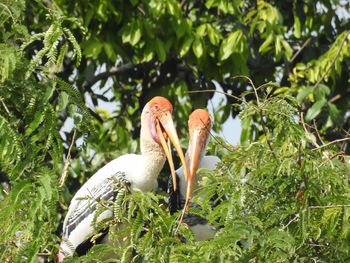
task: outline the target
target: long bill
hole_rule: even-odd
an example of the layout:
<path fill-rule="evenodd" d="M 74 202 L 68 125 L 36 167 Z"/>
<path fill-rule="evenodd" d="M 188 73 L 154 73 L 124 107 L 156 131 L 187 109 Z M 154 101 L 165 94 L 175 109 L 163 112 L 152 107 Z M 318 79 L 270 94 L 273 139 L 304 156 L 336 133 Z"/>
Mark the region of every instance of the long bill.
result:
<path fill-rule="evenodd" d="M 191 196 L 191 193 L 193 185 L 194 180 L 198 166 L 202 152 L 203 148 L 203 141 L 200 135 L 200 130 L 194 130 L 192 135 L 190 139 L 190 145 L 189 152 L 190 156 L 189 173 L 189 177 L 187 182 L 186 199 L 185 208 L 186 206 L 186 211 L 188 210 Z"/>
<path fill-rule="evenodd" d="M 180 158 L 182 164 L 184 168 L 186 179 L 187 181 L 188 175 L 188 171 L 184 155 L 179 141 L 175 126 L 172 120 L 171 115 L 165 114 L 159 119 L 159 120 L 166 133 L 173 144 Z M 173 182 L 173 186 L 175 192 L 176 190 L 176 179 L 174 165 L 171 153 L 170 144 L 167 144 L 162 132 L 161 129 L 158 124 L 156 128 L 157 129 L 157 133 L 169 163 L 170 168 Z"/>

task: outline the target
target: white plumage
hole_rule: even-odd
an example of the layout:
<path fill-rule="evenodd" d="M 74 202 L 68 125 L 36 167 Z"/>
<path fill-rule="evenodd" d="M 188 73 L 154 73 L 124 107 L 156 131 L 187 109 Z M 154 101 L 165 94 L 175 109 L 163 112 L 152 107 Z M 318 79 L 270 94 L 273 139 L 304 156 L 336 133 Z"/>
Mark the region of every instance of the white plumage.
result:
<path fill-rule="evenodd" d="M 61 244 L 61 248 L 58 257 L 60 263 L 66 256 L 72 256 L 76 248 L 82 243 L 89 238 L 94 231 L 93 221 L 95 214 L 98 200 L 106 200 L 113 201 L 116 195 L 123 184 L 127 185 L 132 193 L 134 188 L 144 192 L 157 190 L 157 178 L 165 162 L 167 156 L 172 172 L 173 166 L 168 139 L 172 141 L 182 161 L 186 165 L 185 160 L 172 119 L 171 120 L 172 107 L 169 101 L 161 97 L 155 97 L 143 108 L 141 119 L 141 155 L 131 154 L 124 155 L 110 162 L 99 170 L 80 188 L 71 201 L 68 212 L 65 218 L 63 228 L 63 236 Z M 98 216 L 97 222 L 110 217 L 113 215 L 112 210 L 107 210 Z"/>

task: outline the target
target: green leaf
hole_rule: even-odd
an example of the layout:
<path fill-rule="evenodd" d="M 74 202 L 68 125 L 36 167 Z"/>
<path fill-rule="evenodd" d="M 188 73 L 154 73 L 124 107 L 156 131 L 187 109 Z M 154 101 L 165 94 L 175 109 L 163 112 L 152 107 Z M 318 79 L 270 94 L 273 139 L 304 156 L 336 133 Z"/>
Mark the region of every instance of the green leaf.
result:
<path fill-rule="evenodd" d="M 58 99 L 58 103 L 56 107 L 56 111 L 61 111 L 67 107 L 69 100 L 69 95 L 65 92 L 60 92 L 59 98 Z"/>
<path fill-rule="evenodd" d="M 340 125 L 342 122 L 343 116 L 342 116 L 340 111 L 339 110 L 336 106 L 337 105 L 331 104 L 333 103 L 328 103 L 328 105 L 331 121 L 332 119 L 333 124 Z"/>
<path fill-rule="evenodd" d="M 206 31 L 206 26 L 207 28 L 206 24 L 201 24 L 198 28 L 197 26 L 196 32 L 198 36 L 203 37 Z"/>
<path fill-rule="evenodd" d="M 130 0 L 130 3 L 134 6 L 136 6 L 138 4 L 139 0 Z"/>
<path fill-rule="evenodd" d="M 312 120 L 313 119 L 318 116 L 321 111 L 323 106 L 327 103 L 327 100 L 324 98 L 322 98 L 322 99 L 313 104 L 311 108 L 308 109 L 306 114 L 305 119 L 307 122 Z"/>
<path fill-rule="evenodd" d="M 91 39 L 87 41 L 82 43 L 83 53 L 84 53 L 86 57 L 98 57 L 102 49 L 103 45 L 99 40 L 95 39 Z"/>
<path fill-rule="evenodd" d="M 244 33 L 240 30 L 238 30 L 234 32 L 229 34 L 229 36 L 225 39 L 223 41 L 220 47 L 219 54 L 221 60 L 224 60 L 231 56 L 231 54 L 235 51 L 242 40 L 243 34 Z"/>
<path fill-rule="evenodd" d="M 217 45 L 218 45 L 222 37 L 217 31 L 211 24 L 206 24 L 207 28 L 207 31 L 206 29 L 209 39 L 209 40 L 212 44 L 216 46 Z"/>
<path fill-rule="evenodd" d="M 175 16 L 179 16 L 180 10 L 179 3 L 177 1 L 171 0 L 167 0 L 166 3 L 166 7 L 169 14 Z"/>
<path fill-rule="evenodd" d="M 130 31 L 130 43 L 133 47 L 134 46 L 138 43 L 141 38 L 142 34 L 141 28 L 142 28 L 140 20 L 137 20 L 132 23 Z"/>
<path fill-rule="evenodd" d="M 269 35 L 263 43 L 259 48 L 259 52 L 262 54 L 263 54 L 270 50 L 270 48 L 268 48 L 269 46 L 272 42 L 274 38 L 274 36 L 272 33 L 270 34 Z"/>
<path fill-rule="evenodd" d="M 284 54 L 287 60 L 288 60 L 292 57 L 293 53 L 293 51 L 291 47 L 287 41 L 283 39 L 282 41 L 281 39 L 281 42 L 285 50 L 285 53 Z"/>
<path fill-rule="evenodd" d="M 108 43 L 105 43 L 103 44 L 104 50 L 108 58 L 113 62 L 117 59 L 117 57 L 114 51 L 112 44 Z"/>
<path fill-rule="evenodd" d="M 172 25 L 176 33 L 177 38 L 179 39 L 183 37 L 185 33 L 188 26 L 188 25 L 184 19 L 180 17 L 173 21 L 172 20 Z"/>
<path fill-rule="evenodd" d="M 164 44 L 160 39 L 157 39 L 155 42 L 155 50 L 159 59 L 162 63 L 166 60 L 166 53 L 165 49 Z"/>
<path fill-rule="evenodd" d="M 29 136 L 33 131 L 37 129 L 39 125 L 43 122 L 45 114 L 46 113 L 42 112 L 39 111 L 35 113 L 34 119 L 30 124 L 28 128 L 26 129 L 25 134 L 27 136 Z"/>
<path fill-rule="evenodd" d="M 294 28 L 293 32 L 294 36 L 299 39 L 301 36 L 301 24 L 299 18 L 296 13 L 295 11 L 294 13 L 294 21 L 293 30 Z"/>
<path fill-rule="evenodd" d="M 203 50 L 203 46 L 202 41 L 198 38 L 196 38 L 192 45 L 192 49 L 196 57 L 198 58 L 202 57 L 204 51 Z"/>
<path fill-rule="evenodd" d="M 68 44 L 67 42 L 61 47 L 59 57 L 57 58 L 56 67 L 56 72 L 59 72 L 63 63 L 64 56 L 65 56 L 68 50 Z"/>
<path fill-rule="evenodd" d="M 218 0 L 207 0 L 205 4 L 206 8 L 209 9 L 214 6 L 217 6 L 218 4 Z"/>
<path fill-rule="evenodd" d="M 242 130 L 240 140 L 241 145 L 247 145 L 249 140 L 251 139 L 252 133 L 252 121 L 250 116 L 244 117 L 246 118 L 241 119 L 241 126 Z"/>
<path fill-rule="evenodd" d="M 183 57 L 189 50 L 194 39 L 192 36 L 190 36 L 186 38 L 184 42 L 183 42 L 181 47 L 180 50 L 179 55 L 180 53 L 180 57 Z"/>
<path fill-rule="evenodd" d="M 296 98 L 299 103 L 301 103 L 313 90 L 313 86 L 308 86 L 306 87 L 299 92 Z"/>

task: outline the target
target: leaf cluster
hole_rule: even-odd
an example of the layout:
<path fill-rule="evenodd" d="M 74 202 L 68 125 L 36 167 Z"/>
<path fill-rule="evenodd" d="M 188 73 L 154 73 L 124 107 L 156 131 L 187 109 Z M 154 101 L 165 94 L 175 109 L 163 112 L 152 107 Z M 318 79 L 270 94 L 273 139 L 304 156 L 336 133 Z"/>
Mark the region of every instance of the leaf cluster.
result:
<path fill-rule="evenodd" d="M 208 149 L 211 154 L 217 152 L 216 147 L 224 148 L 221 162 L 215 171 L 207 171 L 199 170 L 197 176 L 203 177 L 201 181 L 201 188 L 192 200 L 203 208 L 191 208 L 189 213 L 201 215 L 217 230 L 215 237 L 205 241 L 195 241 L 191 231 L 184 222 L 176 232 L 178 214 L 170 216 L 165 208 L 167 201 L 162 192 L 158 194 L 137 192 L 129 196 L 125 191 L 119 193 L 113 205 L 114 218 L 101 223 L 100 227 L 110 227 L 110 239 L 114 247 L 98 245 L 79 261 L 103 260 L 104 253 L 113 253 L 114 258 L 124 262 L 132 261 L 163 262 L 302 262 L 310 261 L 329 262 L 347 262 L 349 251 L 350 224 L 349 217 L 350 201 L 349 180 L 349 158 L 341 153 L 335 146 L 315 147 L 298 117 L 297 102 L 294 98 L 283 95 L 271 98 L 262 96 L 259 100 L 260 108 L 253 104 L 241 104 L 241 119 L 260 118 L 260 109 L 262 109 L 265 131 L 260 138 L 248 141 L 242 146 L 220 145 L 225 142 L 212 142 Z M 224 196 L 227 198 L 214 208 L 210 205 L 212 197 L 218 200 Z M 264 129 L 261 125 L 255 129 Z"/>
<path fill-rule="evenodd" d="M 43 29 L 42 33 L 30 35 L 27 28 L 23 26 L 23 13 L 25 9 L 25 1 L 18 1 L 13 5 L 8 1 L 0 1 L 1 14 L 7 17 L 0 23 L 0 51 L 1 55 L 0 72 L 0 165 L 1 181 L 0 204 L 0 262 L 34 262 L 39 251 L 50 250 L 57 245 L 58 239 L 54 230 L 57 228 L 59 215 L 56 205 L 60 199 L 59 195 L 58 180 L 64 158 L 64 148 L 61 135 L 59 131 L 64 124 L 61 119 L 62 112 L 73 119 L 81 133 L 87 133 L 90 115 L 79 93 L 74 87 L 57 77 L 53 77 L 53 68 L 60 68 L 65 57 L 76 58 L 78 62 L 81 58 L 81 50 L 69 28 L 73 23 L 64 23 L 68 18 L 51 16 L 51 26 Z M 36 56 L 28 56 L 28 49 L 34 52 Z M 36 41 L 43 45 L 35 46 Z M 67 44 L 70 43 L 71 51 Z"/>

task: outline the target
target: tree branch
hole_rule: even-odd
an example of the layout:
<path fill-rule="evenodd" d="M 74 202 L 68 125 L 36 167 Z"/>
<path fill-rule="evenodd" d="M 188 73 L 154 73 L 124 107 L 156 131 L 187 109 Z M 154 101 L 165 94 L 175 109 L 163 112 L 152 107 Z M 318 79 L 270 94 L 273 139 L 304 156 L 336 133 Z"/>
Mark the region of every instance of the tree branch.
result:
<path fill-rule="evenodd" d="M 295 59 L 303 50 L 310 42 L 311 41 L 311 37 L 309 37 L 299 49 L 293 56 L 290 60 L 290 63 L 292 63 Z"/>
<path fill-rule="evenodd" d="M 103 79 L 106 79 L 112 76 L 116 76 L 129 73 L 136 72 L 137 72 L 142 69 L 149 68 L 149 67 L 154 65 L 156 61 L 155 59 L 151 60 L 151 61 L 135 65 L 133 63 L 129 62 L 119 67 L 112 67 L 109 71 L 103 72 L 97 75 L 90 80 L 88 81 L 84 81 L 83 85 L 82 83 L 82 88 L 85 90 L 91 88 L 94 84 Z"/>
<path fill-rule="evenodd" d="M 329 72 L 330 70 L 334 65 L 337 59 L 338 58 L 343 46 L 344 45 L 347 38 L 350 33 L 350 29 L 346 34 L 344 38 L 341 43 L 339 48 L 331 63 L 327 69 L 321 77 L 314 86 L 313 89 L 314 90 L 316 89 L 326 76 Z"/>
<path fill-rule="evenodd" d="M 118 67 L 112 67 L 109 71 L 103 72 L 95 76 L 92 80 L 88 81 L 85 81 L 82 85 L 82 86 L 84 90 L 89 88 L 91 87 L 97 82 L 103 79 L 109 78 L 111 76 L 115 76 L 128 72 L 134 68 L 134 65 L 130 62 Z"/>
<path fill-rule="evenodd" d="M 350 207 L 350 205 L 329 205 L 327 206 L 309 206 L 310 209 L 325 209 L 332 208 L 336 208 L 341 207 L 339 208 L 344 207 Z"/>
<path fill-rule="evenodd" d="M 322 148 L 336 143 L 345 141 L 350 140 L 350 138 L 345 138 L 341 139 L 338 139 L 323 145 L 317 147 L 311 150 L 313 151 L 318 150 Z"/>

